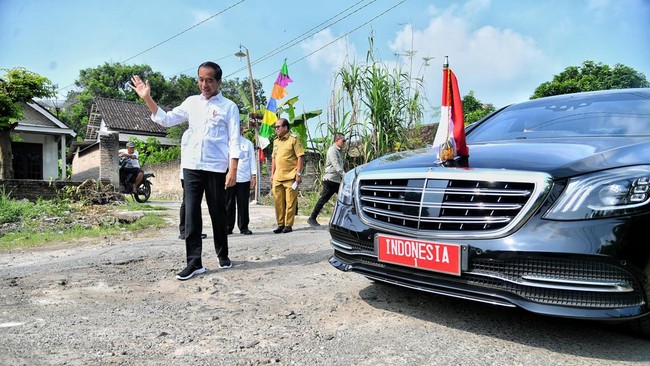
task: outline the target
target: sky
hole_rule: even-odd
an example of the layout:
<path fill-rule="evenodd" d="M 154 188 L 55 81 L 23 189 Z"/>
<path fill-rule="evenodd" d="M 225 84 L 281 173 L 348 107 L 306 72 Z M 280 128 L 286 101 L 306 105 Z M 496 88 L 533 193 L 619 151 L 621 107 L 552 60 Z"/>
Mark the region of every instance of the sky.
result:
<path fill-rule="evenodd" d="M 470 0 L 466 1 L 432 0 L 332 0 L 327 1 L 261 0 L 155 0 L 65 0 L 0 0 L 0 68 L 24 67 L 45 77 L 58 86 L 62 95 L 73 89 L 80 70 L 97 67 L 105 63 L 146 64 L 168 78 L 182 74 L 195 76 L 198 64 L 213 60 L 222 67 L 225 79 L 248 78 L 247 61 L 233 55 L 242 48 L 249 51 L 253 78 L 261 81 L 268 99 L 277 74 L 285 59 L 293 82 L 287 86 L 288 98 L 298 96 L 297 108 L 301 111 L 324 110 L 321 119 L 325 120 L 332 93 L 338 86 L 337 71 L 346 63 L 365 64 L 372 35 L 374 57 L 389 67 L 399 67 L 424 81 L 424 92 L 430 108 L 440 107 L 443 59 L 448 55 L 450 67 L 457 76 L 461 96 L 473 91 L 479 101 L 499 107 L 529 99 L 536 87 L 571 66 L 579 66 L 588 60 L 613 66 L 620 63 L 642 73 L 650 80 L 650 0 Z M 431 114 L 426 122 L 437 122 Z"/>

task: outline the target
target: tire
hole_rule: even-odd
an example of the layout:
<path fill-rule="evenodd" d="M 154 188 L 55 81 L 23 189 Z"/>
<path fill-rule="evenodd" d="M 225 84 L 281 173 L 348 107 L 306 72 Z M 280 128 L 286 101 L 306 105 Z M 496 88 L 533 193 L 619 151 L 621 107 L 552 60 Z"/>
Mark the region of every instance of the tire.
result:
<path fill-rule="evenodd" d="M 144 203 L 150 198 L 151 192 L 151 184 L 148 180 L 144 180 L 138 188 L 137 192 L 133 192 L 133 196 L 136 201 L 140 203 Z"/>
<path fill-rule="evenodd" d="M 627 321 L 622 324 L 625 329 L 633 334 L 642 338 L 650 338 L 650 313 L 648 315 L 628 321 Z"/>

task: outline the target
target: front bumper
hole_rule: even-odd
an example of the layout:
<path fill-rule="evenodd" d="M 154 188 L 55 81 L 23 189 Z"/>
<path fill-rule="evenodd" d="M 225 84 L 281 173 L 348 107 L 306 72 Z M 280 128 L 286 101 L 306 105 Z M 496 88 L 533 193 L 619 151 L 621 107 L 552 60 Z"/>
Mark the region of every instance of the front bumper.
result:
<path fill-rule="evenodd" d="M 339 204 L 330 224 L 331 243 L 335 251 L 329 261 L 331 265 L 343 271 L 357 272 L 369 278 L 427 292 L 509 307 L 519 307 L 539 314 L 577 318 L 606 320 L 627 319 L 645 315 L 648 311 L 646 294 L 648 290 L 646 268 L 639 268 L 638 263 L 647 263 L 647 259 L 637 262 L 626 260 L 621 257 L 625 252 L 625 244 L 612 245 L 611 236 L 611 222 L 588 227 L 573 223 L 564 227 L 562 223 L 552 223 L 560 229 L 546 235 L 557 236 L 553 241 L 540 234 L 545 223 L 533 218 L 526 226 L 531 234 L 522 234 L 527 230 L 521 230 L 505 238 L 462 240 L 461 244 L 469 249 L 464 254 L 467 263 L 460 276 L 456 276 L 387 263 L 379 262 L 373 239 L 379 231 L 364 224 L 356 215 L 352 207 Z"/>

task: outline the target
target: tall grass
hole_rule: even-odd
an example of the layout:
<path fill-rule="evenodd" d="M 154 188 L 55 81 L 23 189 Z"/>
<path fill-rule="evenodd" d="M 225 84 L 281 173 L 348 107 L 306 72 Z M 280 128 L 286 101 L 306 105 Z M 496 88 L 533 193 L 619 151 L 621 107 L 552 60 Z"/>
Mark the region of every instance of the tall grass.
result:
<path fill-rule="evenodd" d="M 319 124 L 318 129 L 325 132 L 325 137 L 312 141 L 312 146 L 324 156 L 336 132 L 343 133 L 349 142 L 343 152 L 346 170 L 393 152 L 422 147 L 429 143 L 418 137 L 418 131 L 423 122 L 424 112 L 427 102 L 424 91 L 424 77 L 415 77 L 400 66 L 393 67 L 376 58 L 374 52 L 374 39 L 372 34 L 369 38 L 369 49 L 364 63 L 351 62 L 342 66 L 337 73 L 327 120 Z M 411 56 L 416 53 L 412 51 Z"/>

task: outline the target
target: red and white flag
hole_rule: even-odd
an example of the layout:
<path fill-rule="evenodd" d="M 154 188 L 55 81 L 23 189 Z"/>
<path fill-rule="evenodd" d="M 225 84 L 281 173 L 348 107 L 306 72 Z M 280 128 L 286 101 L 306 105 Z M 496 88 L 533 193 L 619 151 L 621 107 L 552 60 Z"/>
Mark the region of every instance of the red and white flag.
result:
<path fill-rule="evenodd" d="M 441 117 L 437 131 L 434 138 L 433 147 L 438 150 L 438 158 L 443 161 L 453 159 L 454 156 L 469 156 L 469 150 L 466 144 L 462 103 L 457 81 L 455 74 L 452 72 L 448 65 L 448 58 L 446 55 L 443 67 L 443 83 L 442 94 Z"/>

